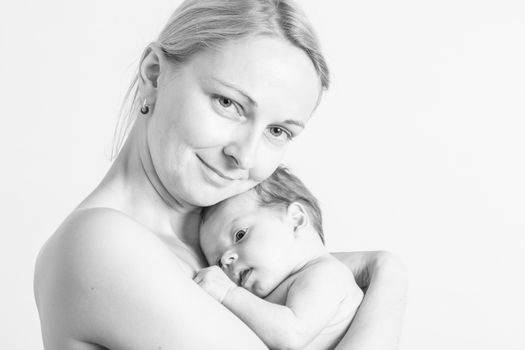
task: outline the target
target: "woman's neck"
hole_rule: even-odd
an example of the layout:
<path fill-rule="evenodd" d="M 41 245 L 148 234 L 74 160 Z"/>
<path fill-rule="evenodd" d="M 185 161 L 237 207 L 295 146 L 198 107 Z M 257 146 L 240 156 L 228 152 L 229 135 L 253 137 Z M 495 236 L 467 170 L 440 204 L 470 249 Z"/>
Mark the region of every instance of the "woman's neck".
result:
<path fill-rule="evenodd" d="M 105 177 L 91 196 L 95 195 L 108 205 L 122 211 L 157 234 L 172 238 L 176 236 L 181 242 L 199 252 L 198 229 L 200 218 L 200 208 L 184 202 L 174 197 L 162 184 L 154 168 L 149 151 L 146 134 L 145 120 L 138 119 L 135 124 L 125 144 Z"/>

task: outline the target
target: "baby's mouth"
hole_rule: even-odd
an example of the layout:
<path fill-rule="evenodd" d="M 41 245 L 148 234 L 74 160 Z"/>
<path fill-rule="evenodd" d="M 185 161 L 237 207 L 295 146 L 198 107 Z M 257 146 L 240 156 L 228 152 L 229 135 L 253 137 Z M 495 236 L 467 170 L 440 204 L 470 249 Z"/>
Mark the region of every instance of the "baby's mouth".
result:
<path fill-rule="evenodd" d="M 241 272 L 239 275 L 239 285 L 244 287 L 245 282 L 246 284 L 247 278 L 248 278 L 251 271 L 251 269 L 246 269 L 242 271 Z"/>

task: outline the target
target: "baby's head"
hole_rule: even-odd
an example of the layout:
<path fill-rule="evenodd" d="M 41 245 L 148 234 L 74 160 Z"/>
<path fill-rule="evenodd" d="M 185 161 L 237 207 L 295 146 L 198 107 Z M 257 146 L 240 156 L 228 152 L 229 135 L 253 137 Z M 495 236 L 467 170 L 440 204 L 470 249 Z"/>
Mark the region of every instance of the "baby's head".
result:
<path fill-rule="evenodd" d="M 304 235 L 315 235 L 320 242 L 324 243 L 321 212 L 316 199 L 298 178 L 283 167 L 279 167 L 270 177 L 251 190 L 223 201 L 203 210 L 200 231 L 200 241 L 201 247 L 209 263 L 219 265 L 234 282 L 261 297 L 265 297 L 285 279 L 286 279 L 297 265 L 297 241 Z"/>

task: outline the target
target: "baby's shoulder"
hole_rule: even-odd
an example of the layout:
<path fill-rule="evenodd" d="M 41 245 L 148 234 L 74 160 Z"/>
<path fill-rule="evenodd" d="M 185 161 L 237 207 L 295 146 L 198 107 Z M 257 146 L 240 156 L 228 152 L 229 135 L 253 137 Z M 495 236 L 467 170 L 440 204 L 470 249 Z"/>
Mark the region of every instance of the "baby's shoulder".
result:
<path fill-rule="evenodd" d="M 351 270 L 337 259 L 330 254 L 326 253 L 308 263 L 302 271 L 297 275 L 293 285 L 297 288 L 303 288 L 306 286 L 314 286 L 320 289 L 330 289 L 340 291 L 340 295 L 344 297 L 357 294 L 362 293 L 360 289 L 357 285 L 353 274 Z"/>
<path fill-rule="evenodd" d="M 305 267 L 303 275 L 303 278 L 315 278 L 320 276 L 318 275 L 322 275 L 327 276 L 324 278 L 335 278 L 338 280 L 353 280 L 354 278 L 352 272 L 348 268 L 348 267 L 335 258 L 330 254 L 326 253 L 308 263 Z"/>
<path fill-rule="evenodd" d="M 341 284 L 341 281 L 346 279 L 351 272 L 344 270 L 345 265 L 341 266 L 337 261 L 331 258 L 328 253 L 317 257 L 309 261 L 298 271 L 290 276 L 288 279 L 290 283 L 290 287 L 294 289 L 299 289 L 312 286 L 320 288 L 324 285 L 328 284 L 332 286 Z"/>
<path fill-rule="evenodd" d="M 323 288 L 338 290 L 343 302 L 342 308 L 355 310 L 362 300 L 364 294 L 357 284 L 351 270 L 339 260 L 328 253 L 316 261 L 314 261 L 306 272 L 303 277 L 307 282 L 305 283 L 313 283 Z"/>
<path fill-rule="evenodd" d="M 350 309 L 346 304 L 352 299 L 352 305 L 357 306 L 361 300 L 362 296 L 362 292 L 356 284 L 351 271 L 343 264 L 333 257 L 328 252 L 311 260 L 299 271 L 290 277 L 287 290 L 286 305 L 296 305 L 298 301 L 302 303 L 306 300 L 310 306 L 317 302 L 328 308 L 331 306 L 338 309 L 345 304 L 345 313 Z"/>

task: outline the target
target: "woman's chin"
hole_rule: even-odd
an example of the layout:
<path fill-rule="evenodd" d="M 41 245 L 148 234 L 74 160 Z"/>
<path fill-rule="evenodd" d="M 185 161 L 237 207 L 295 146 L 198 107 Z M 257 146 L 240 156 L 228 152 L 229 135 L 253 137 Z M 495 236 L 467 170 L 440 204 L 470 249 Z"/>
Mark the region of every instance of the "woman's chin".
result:
<path fill-rule="evenodd" d="M 238 195 L 247 191 L 252 188 L 256 184 L 246 183 L 228 186 L 223 188 L 218 188 L 204 184 L 201 187 L 197 194 L 192 196 L 193 198 L 192 204 L 196 206 L 203 207 L 211 206 L 231 197 Z"/>

